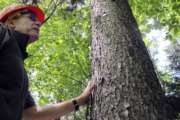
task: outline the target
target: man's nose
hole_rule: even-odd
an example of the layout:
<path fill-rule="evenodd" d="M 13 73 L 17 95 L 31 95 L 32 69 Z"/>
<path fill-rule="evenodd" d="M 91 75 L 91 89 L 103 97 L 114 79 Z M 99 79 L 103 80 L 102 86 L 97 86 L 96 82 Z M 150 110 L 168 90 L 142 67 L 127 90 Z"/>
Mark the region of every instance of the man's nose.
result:
<path fill-rule="evenodd" d="M 41 22 L 37 20 L 34 22 L 35 24 L 36 25 L 39 27 L 41 26 Z"/>

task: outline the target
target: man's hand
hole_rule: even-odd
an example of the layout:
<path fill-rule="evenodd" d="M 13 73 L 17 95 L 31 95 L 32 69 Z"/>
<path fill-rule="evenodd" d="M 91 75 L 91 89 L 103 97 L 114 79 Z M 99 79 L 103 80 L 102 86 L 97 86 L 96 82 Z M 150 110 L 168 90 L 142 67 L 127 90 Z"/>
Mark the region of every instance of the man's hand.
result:
<path fill-rule="evenodd" d="M 87 102 L 89 98 L 96 86 L 94 81 L 90 81 L 87 86 L 79 97 L 77 97 L 77 101 L 78 101 L 80 105 L 85 105 Z"/>

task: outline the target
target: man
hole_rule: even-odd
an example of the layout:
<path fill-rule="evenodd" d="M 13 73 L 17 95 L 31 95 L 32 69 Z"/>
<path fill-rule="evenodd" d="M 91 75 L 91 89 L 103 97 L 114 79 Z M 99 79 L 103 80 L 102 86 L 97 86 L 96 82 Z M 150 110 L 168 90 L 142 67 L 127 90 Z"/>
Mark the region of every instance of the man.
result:
<path fill-rule="evenodd" d="M 20 119 L 27 120 L 52 120 L 61 116 L 74 110 L 78 110 L 80 105 L 85 105 L 88 99 L 95 86 L 93 83 L 89 83 L 87 87 L 81 95 L 71 100 L 51 105 L 47 107 L 37 107 L 28 89 L 28 78 L 26 72 L 24 68 L 23 60 L 27 57 L 26 49 L 27 45 L 37 40 L 39 36 L 39 31 L 41 26 L 44 21 L 44 15 L 43 11 L 39 8 L 34 6 L 13 5 L 4 9 L 0 14 L 0 73 L 0 119 L 3 120 L 22 120 Z"/>

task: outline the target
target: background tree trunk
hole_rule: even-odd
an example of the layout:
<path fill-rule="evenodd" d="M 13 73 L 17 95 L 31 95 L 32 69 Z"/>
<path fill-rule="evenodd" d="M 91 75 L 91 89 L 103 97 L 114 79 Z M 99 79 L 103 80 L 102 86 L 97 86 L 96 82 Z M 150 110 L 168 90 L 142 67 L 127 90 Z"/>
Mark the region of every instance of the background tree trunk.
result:
<path fill-rule="evenodd" d="M 91 116 L 93 120 L 166 120 L 164 105 L 164 94 L 162 90 L 159 82 L 156 75 L 153 65 L 147 50 L 142 39 L 136 22 L 134 18 L 128 3 L 127 0 L 92 0 L 92 32 L 92 79 L 95 79 L 97 82 L 97 89 L 95 92 L 93 106 L 92 104 Z"/>

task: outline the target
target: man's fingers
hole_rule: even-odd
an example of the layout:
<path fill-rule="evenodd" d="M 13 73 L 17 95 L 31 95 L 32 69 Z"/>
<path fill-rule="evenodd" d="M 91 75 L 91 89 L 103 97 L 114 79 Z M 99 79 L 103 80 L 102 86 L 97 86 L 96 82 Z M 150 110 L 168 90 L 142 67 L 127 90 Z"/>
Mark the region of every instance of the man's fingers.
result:
<path fill-rule="evenodd" d="M 91 92 L 95 89 L 96 85 L 95 86 L 95 81 L 91 81 L 90 84 L 90 90 Z"/>

